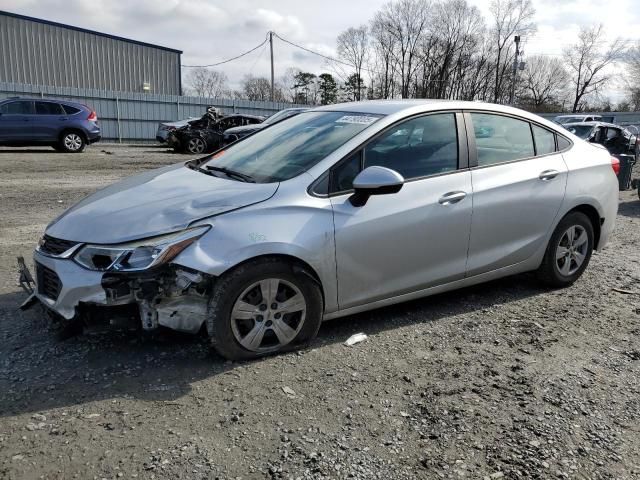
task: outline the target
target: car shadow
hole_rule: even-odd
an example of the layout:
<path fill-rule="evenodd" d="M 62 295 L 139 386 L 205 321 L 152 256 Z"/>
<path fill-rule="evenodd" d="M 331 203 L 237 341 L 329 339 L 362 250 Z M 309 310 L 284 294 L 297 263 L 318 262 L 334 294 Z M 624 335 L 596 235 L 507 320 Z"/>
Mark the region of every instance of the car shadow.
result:
<path fill-rule="evenodd" d="M 618 213 L 620 215 L 635 218 L 640 218 L 640 200 L 636 200 L 619 202 Z"/>
<path fill-rule="evenodd" d="M 0 150 L 0 154 L 22 154 L 26 153 L 35 154 L 47 154 L 58 153 L 56 150 L 50 147 L 28 148 L 12 148 L 2 147 Z"/>
<path fill-rule="evenodd" d="M 211 353 L 205 336 L 186 335 L 166 330 L 149 339 L 145 339 L 135 332 L 111 332 L 95 335 L 82 335 L 63 341 L 55 341 L 39 308 L 24 312 L 16 309 L 26 296 L 20 292 L 0 295 L 0 392 L 0 418 L 55 408 L 78 407 L 96 401 L 119 398 L 131 398 L 146 401 L 175 401 L 192 392 L 192 384 L 202 380 L 212 380 L 247 362 L 231 362 Z M 490 308 L 546 292 L 531 275 L 519 275 L 484 284 L 325 322 L 310 348 L 317 349 L 344 341 L 354 333 L 363 332 L 371 336 L 406 326 L 434 322 L 449 317 Z M 282 355 L 298 355 L 294 352 Z"/>

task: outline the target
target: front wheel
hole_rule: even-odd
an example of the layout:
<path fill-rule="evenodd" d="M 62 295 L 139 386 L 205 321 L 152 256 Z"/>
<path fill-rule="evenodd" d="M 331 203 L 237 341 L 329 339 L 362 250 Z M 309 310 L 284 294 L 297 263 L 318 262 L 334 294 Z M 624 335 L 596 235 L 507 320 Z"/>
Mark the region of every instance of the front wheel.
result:
<path fill-rule="evenodd" d="M 537 272 L 538 279 L 553 287 L 560 288 L 570 286 L 582 275 L 590 260 L 594 246 L 594 233 L 592 224 L 588 217 L 580 212 L 571 212 L 564 217 L 556 228 L 550 240 L 543 260 Z"/>
<path fill-rule="evenodd" d="M 323 308 L 322 294 L 319 286 L 310 273 L 278 259 L 262 259 L 242 265 L 219 279 L 214 286 L 207 325 L 213 348 L 221 355 L 232 360 L 246 360 L 301 347 L 315 337 L 320 326 Z"/>
<path fill-rule="evenodd" d="M 201 154 L 205 151 L 206 147 L 206 143 L 202 138 L 198 137 L 192 137 L 188 139 L 186 145 L 186 149 L 189 153 L 196 154 Z"/>
<path fill-rule="evenodd" d="M 86 145 L 84 138 L 80 133 L 73 131 L 71 132 L 67 132 L 61 137 L 59 145 L 59 150 L 66 153 L 79 153 L 83 151 Z"/>

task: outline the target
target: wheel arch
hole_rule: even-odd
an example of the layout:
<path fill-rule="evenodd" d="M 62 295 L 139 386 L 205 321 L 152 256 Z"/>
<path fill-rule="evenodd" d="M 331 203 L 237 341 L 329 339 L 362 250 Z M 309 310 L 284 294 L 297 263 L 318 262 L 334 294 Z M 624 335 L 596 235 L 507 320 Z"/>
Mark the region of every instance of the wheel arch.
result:
<path fill-rule="evenodd" d="M 597 250 L 598 245 L 599 245 L 602 228 L 604 221 L 597 209 L 592 205 L 583 203 L 574 207 L 565 214 L 562 218 L 563 218 L 570 213 L 575 212 L 579 212 L 585 214 L 589 219 L 592 225 L 594 232 L 594 250 Z"/>
<path fill-rule="evenodd" d="M 316 269 L 307 262 L 296 256 L 284 253 L 267 253 L 247 258 L 225 270 L 221 275 L 224 275 L 251 262 L 262 260 L 271 259 L 279 260 L 285 262 L 290 263 L 296 272 L 296 267 L 300 269 L 300 271 L 309 276 L 320 288 L 323 300 L 323 305 L 326 305 L 326 294 L 324 286 Z"/>

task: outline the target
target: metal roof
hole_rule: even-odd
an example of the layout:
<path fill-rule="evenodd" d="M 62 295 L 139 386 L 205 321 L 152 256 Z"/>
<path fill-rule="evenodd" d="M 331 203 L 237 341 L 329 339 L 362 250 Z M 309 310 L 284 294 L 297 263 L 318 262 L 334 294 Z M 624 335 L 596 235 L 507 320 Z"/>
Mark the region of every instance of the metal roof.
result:
<path fill-rule="evenodd" d="M 162 46 L 140 41 L 130 39 L 114 35 L 65 24 L 37 18 L 23 15 L 0 10 L 0 15 L 21 19 L 62 28 L 95 35 L 121 41 L 133 44 L 154 48 L 175 53 L 182 54 L 181 50 L 174 49 Z"/>

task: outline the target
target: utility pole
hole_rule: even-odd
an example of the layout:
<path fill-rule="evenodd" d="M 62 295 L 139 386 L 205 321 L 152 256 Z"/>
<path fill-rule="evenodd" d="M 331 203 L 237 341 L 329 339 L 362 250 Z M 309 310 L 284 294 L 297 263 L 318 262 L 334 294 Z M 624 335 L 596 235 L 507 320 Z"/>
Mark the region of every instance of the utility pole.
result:
<path fill-rule="evenodd" d="M 271 84 L 270 99 L 272 103 L 274 100 L 274 69 L 273 46 L 273 31 L 269 32 L 270 51 L 271 73 Z"/>
<path fill-rule="evenodd" d="M 520 53 L 519 47 L 520 43 L 520 35 L 515 35 L 514 39 L 516 47 L 516 51 L 514 60 L 513 65 L 512 79 L 512 83 L 510 95 L 510 100 L 509 104 L 513 106 L 514 102 L 515 92 L 515 87 L 517 78 L 517 74 L 518 64 Z"/>

